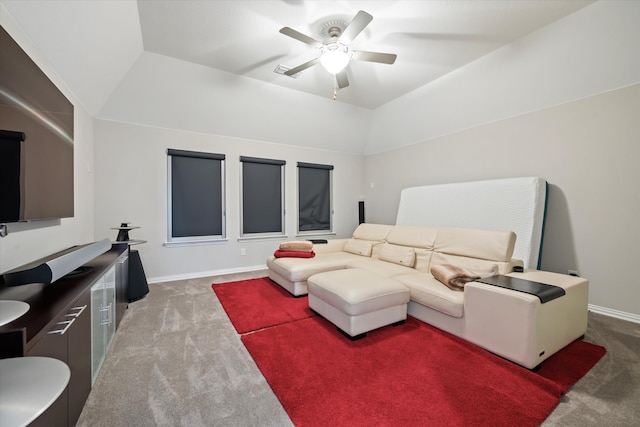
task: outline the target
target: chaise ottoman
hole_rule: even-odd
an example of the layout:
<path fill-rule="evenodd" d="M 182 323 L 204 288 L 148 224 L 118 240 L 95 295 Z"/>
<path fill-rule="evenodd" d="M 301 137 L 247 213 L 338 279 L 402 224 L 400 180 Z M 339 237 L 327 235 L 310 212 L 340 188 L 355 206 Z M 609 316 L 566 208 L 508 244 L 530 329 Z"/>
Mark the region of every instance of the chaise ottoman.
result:
<path fill-rule="evenodd" d="M 410 297 L 409 290 L 399 282 L 391 278 L 384 277 L 366 270 L 349 268 L 347 269 L 324 272 L 313 275 L 307 281 L 309 307 L 338 327 L 344 333 L 351 339 L 357 339 L 365 336 L 368 331 L 391 324 L 402 324 L 407 318 L 407 307 Z"/>

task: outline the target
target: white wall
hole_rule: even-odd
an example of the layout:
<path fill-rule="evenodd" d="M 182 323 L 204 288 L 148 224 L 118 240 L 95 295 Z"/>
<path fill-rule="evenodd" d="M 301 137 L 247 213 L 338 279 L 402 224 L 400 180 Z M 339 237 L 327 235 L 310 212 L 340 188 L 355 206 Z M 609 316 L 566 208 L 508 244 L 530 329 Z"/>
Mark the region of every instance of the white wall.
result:
<path fill-rule="evenodd" d="M 638 112 L 640 108 L 640 2 L 602 1 L 593 4 L 471 64 L 375 111 L 367 151 L 365 167 L 366 203 L 369 222 L 394 223 L 400 190 L 410 186 L 521 176 L 540 176 L 550 183 L 547 223 L 542 256 L 542 268 L 563 273 L 574 269 L 590 280 L 590 304 L 624 317 L 630 314 L 640 321 L 640 289 L 633 267 L 637 253 L 635 241 L 640 234 L 640 200 L 637 189 L 640 173 L 636 165 L 640 155 Z M 381 152 L 384 147 L 397 147 L 390 151 Z"/>
<path fill-rule="evenodd" d="M 542 255 L 542 269 L 566 274 L 569 269 L 579 271 L 580 275 L 590 280 L 590 304 L 634 314 L 640 319 L 640 288 L 635 267 L 638 258 L 637 241 L 640 236 L 640 199 L 637 187 L 640 182 L 640 169 L 636 166 L 640 155 L 639 135 L 640 85 L 630 87 L 467 130 L 382 154 L 367 156 L 365 168 L 366 184 L 374 183 L 374 189 L 367 188 L 365 198 L 369 222 L 395 223 L 400 190 L 412 186 L 522 176 L 541 176 L 550 184 L 546 227 Z M 469 206 L 469 215 L 473 215 L 473 206 Z"/>
<path fill-rule="evenodd" d="M 74 208 L 75 214 L 73 218 L 22 223 L 9 224 L 9 236 L 0 239 L 0 272 L 3 272 L 75 245 L 93 242 L 93 120 L 55 71 L 51 65 L 6 11 L 0 3 L 0 23 L 22 48 L 74 105 Z"/>
<path fill-rule="evenodd" d="M 640 1 L 620 1 L 608 0 L 594 3 L 480 59 L 375 110 L 372 115 L 365 154 L 374 154 L 420 142 L 483 124 L 534 111 L 640 82 Z"/>
<path fill-rule="evenodd" d="M 371 114 L 369 110 L 283 87 L 157 54 L 145 52 L 140 57 L 103 107 L 98 116 L 103 119 L 221 135 L 231 135 L 252 140 L 326 149 L 361 154 L 365 146 L 368 121 Z"/>
<path fill-rule="evenodd" d="M 238 271 L 265 266 L 267 256 L 273 253 L 281 239 L 238 241 L 240 209 L 239 156 L 246 156 L 278 159 L 287 161 L 285 172 L 286 229 L 287 239 L 295 239 L 297 213 L 297 161 L 334 165 L 334 230 L 339 237 L 348 237 L 358 224 L 357 203 L 363 195 L 364 160 L 362 156 L 329 151 L 267 143 L 245 139 L 100 120 L 95 121 L 96 150 L 95 190 L 97 194 L 95 208 L 95 233 L 98 238 L 107 237 L 115 239 L 117 231 L 109 229 L 125 221 L 142 228 L 130 232 L 131 238 L 148 240 L 148 243 L 133 247 L 139 250 L 148 279 L 154 281 Z M 180 247 L 163 247 L 167 237 L 167 148 L 226 154 L 226 201 L 228 242 L 204 245 Z M 246 248 L 246 255 L 240 256 L 240 248 Z"/>
<path fill-rule="evenodd" d="M 363 149 L 371 111 L 157 54 L 144 52 L 100 111 L 96 126 L 96 236 L 123 222 L 130 222 L 143 228 L 129 234 L 150 242 L 136 247 L 140 252 L 148 278 L 153 281 L 262 267 L 277 245 L 277 240 L 238 241 L 239 223 L 239 156 L 266 157 L 286 160 L 287 236 L 295 239 L 296 221 L 297 161 L 334 165 L 334 218 L 335 230 L 339 236 L 349 236 L 357 224 L 357 203 L 363 196 Z M 227 224 L 228 243 L 183 247 L 163 247 L 166 238 L 167 203 L 166 148 L 213 152 L 226 154 Z M 240 248 L 246 249 L 246 256 L 240 256 Z"/>

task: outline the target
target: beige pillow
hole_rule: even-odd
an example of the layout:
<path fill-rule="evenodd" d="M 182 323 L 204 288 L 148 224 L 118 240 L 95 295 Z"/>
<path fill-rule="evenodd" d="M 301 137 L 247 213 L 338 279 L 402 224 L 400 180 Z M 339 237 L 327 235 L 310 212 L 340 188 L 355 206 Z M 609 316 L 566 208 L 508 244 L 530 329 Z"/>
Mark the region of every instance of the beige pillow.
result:
<path fill-rule="evenodd" d="M 344 251 L 358 255 L 369 257 L 371 256 L 373 244 L 369 241 L 354 239 L 349 239 L 345 244 Z"/>
<path fill-rule="evenodd" d="M 382 260 L 390 262 L 409 267 L 413 267 L 415 263 L 415 251 L 412 247 L 407 247 L 386 243 L 381 246 L 378 257 Z"/>
<path fill-rule="evenodd" d="M 282 251 L 292 251 L 311 252 L 313 249 L 313 243 L 309 241 L 288 241 L 286 242 L 281 242 L 278 248 Z"/>

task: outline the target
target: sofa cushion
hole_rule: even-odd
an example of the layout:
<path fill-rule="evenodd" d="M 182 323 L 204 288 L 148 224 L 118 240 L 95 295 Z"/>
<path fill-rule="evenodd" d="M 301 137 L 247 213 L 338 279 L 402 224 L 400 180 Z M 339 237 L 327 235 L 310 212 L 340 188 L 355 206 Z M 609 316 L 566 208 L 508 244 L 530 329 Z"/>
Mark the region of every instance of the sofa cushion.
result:
<path fill-rule="evenodd" d="M 438 228 L 434 227 L 418 226 L 394 226 L 389 232 L 385 240 L 389 243 L 403 246 L 407 246 L 417 248 L 433 249 L 437 234 Z"/>
<path fill-rule="evenodd" d="M 415 263 L 415 252 L 414 248 L 387 243 L 385 243 L 379 248 L 378 257 L 381 260 L 397 264 L 408 267 L 413 267 Z"/>
<path fill-rule="evenodd" d="M 511 260 L 515 244 L 516 236 L 512 231 L 505 231 L 474 229 L 453 228 L 443 227 L 438 229 L 434 247 L 434 252 L 495 261 L 507 262 Z"/>
<path fill-rule="evenodd" d="M 354 254 L 367 257 L 371 256 L 373 246 L 373 242 L 364 240 L 356 239 L 348 239 L 344 247 L 344 251 Z"/>
<path fill-rule="evenodd" d="M 267 267 L 286 279 L 292 282 L 304 282 L 312 275 L 320 272 L 346 268 L 347 262 L 360 259 L 367 259 L 360 256 L 344 252 L 317 253 L 314 258 L 276 258 L 273 256 L 268 257 L 267 262 Z"/>
<path fill-rule="evenodd" d="M 464 292 L 454 291 L 445 286 L 428 273 L 411 273 L 393 277 L 400 282 L 409 289 L 411 300 L 417 303 L 457 318 L 462 318 L 464 310 Z"/>
<path fill-rule="evenodd" d="M 355 230 L 352 235 L 353 238 L 364 240 L 376 241 L 380 242 L 384 241 L 389 231 L 395 226 L 391 225 L 375 224 L 363 223 L 358 226 Z"/>
<path fill-rule="evenodd" d="M 380 260 L 375 258 L 365 258 L 361 257 L 358 259 L 347 262 L 347 268 L 355 268 L 372 272 L 385 277 L 393 277 L 399 275 L 415 272 L 414 268 L 407 267 L 397 264 Z"/>

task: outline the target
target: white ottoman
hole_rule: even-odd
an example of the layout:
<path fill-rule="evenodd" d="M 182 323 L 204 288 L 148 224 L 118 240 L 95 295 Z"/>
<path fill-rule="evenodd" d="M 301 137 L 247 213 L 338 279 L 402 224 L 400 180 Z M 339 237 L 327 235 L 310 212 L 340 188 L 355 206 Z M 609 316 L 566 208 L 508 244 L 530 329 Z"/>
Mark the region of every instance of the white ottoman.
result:
<path fill-rule="evenodd" d="M 334 324 L 350 338 L 357 339 L 365 336 L 368 331 L 391 324 L 402 324 L 407 318 L 407 304 L 410 298 L 409 290 L 399 282 L 393 279 L 377 275 L 366 270 L 356 269 L 345 269 L 320 273 L 310 276 L 307 282 L 310 308 Z"/>

